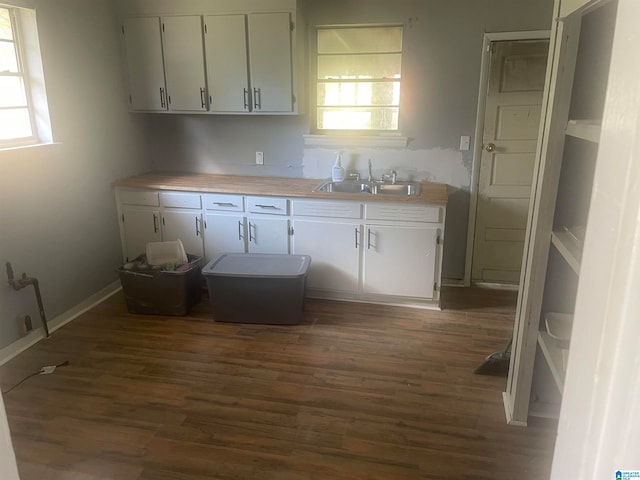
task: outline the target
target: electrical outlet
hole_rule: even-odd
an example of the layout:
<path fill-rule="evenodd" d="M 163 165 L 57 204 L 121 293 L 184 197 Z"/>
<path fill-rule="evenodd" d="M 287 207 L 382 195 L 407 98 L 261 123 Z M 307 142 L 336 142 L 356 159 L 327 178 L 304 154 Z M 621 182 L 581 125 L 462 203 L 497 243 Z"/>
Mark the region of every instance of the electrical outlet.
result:
<path fill-rule="evenodd" d="M 264 153 L 260 151 L 257 151 L 256 154 L 256 164 L 259 165 L 264 165 Z"/>
<path fill-rule="evenodd" d="M 468 151 L 470 148 L 470 136 L 461 136 L 460 139 L 460 151 Z"/>

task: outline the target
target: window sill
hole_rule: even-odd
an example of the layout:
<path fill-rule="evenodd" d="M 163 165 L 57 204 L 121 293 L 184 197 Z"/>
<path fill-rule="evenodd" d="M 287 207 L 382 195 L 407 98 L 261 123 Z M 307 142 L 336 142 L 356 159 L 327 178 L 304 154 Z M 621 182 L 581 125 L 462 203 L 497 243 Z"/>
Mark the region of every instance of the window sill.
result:
<path fill-rule="evenodd" d="M 304 146 L 349 147 L 391 147 L 402 148 L 407 146 L 408 141 L 408 137 L 397 135 L 334 135 L 318 135 L 310 134 L 304 136 Z"/>
<path fill-rule="evenodd" d="M 31 149 L 44 148 L 56 146 L 62 144 L 59 142 L 38 142 L 36 143 L 25 144 L 19 145 L 12 145 L 0 146 L 0 152 L 5 152 L 18 150 Z"/>

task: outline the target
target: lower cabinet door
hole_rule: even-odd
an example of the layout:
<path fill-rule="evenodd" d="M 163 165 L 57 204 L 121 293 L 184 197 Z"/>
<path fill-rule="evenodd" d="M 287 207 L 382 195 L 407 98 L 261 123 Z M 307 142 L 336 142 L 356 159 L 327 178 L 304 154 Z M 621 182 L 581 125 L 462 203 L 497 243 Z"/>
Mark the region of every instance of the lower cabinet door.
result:
<path fill-rule="evenodd" d="M 361 237 L 361 228 L 360 224 L 341 223 L 296 219 L 293 226 L 292 249 L 294 254 L 305 254 L 311 256 L 311 263 L 307 278 L 307 287 L 316 289 L 353 292 L 357 292 L 359 284 L 359 257 Z"/>
<path fill-rule="evenodd" d="M 364 257 L 364 293 L 412 297 L 418 297 L 426 299 L 433 298 L 434 294 L 435 271 L 437 263 L 437 244 L 438 228 L 423 226 L 416 227 L 367 225 L 363 239 Z"/>
<path fill-rule="evenodd" d="M 186 253 L 199 256 L 204 255 L 203 240 L 203 228 L 202 215 L 199 213 L 177 211 L 179 212 L 168 211 L 164 211 L 162 216 L 163 228 L 163 240 L 168 241 L 181 240 L 185 249 Z"/>
<path fill-rule="evenodd" d="M 205 219 L 205 243 L 206 261 L 208 262 L 220 253 L 244 253 L 246 250 L 246 223 L 243 215 L 234 215 L 206 214 Z"/>
<path fill-rule="evenodd" d="M 248 253 L 264 253 L 285 254 L 289 254 L 289 223 L 288 219 L 278 218 L 272 218 L 264 217 L 247 217 L 248 245 Z"/>
<path fill-rule="evenodd" d="M 160 215 L 159 211 L 145 209 L 132 207 L 123 207 L 122 213 L 125 247 L 125 260 L 129 261 L 146 252 L 146 244 L 149 242 L 161 242 Z"/>

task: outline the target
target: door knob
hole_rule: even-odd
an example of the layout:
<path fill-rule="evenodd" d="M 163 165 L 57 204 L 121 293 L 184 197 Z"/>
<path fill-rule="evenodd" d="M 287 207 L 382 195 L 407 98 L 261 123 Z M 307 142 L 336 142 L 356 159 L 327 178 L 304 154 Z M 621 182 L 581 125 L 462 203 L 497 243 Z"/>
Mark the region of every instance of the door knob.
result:
<path fill-rule="evenodd" d="M 496 150 L 496 148 L 495 144 L 491 143 L 487 143 L 489 144 L 485 144 L 485 150 L 488 152 L 492 152 Z"/>

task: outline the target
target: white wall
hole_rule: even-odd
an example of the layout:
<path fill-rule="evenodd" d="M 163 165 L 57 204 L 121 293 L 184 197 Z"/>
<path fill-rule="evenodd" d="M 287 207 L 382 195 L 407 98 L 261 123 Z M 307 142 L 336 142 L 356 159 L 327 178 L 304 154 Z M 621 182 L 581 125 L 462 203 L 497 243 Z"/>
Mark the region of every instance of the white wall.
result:
<path fill-rule="evenodd" d="M 16 275 L 26 272 L 39 279 L 45 307 L 49 319 L 67 310 L 116 279 L 115 269 L 121 262 L 118 228 L 111 182 L 117 178 L 148 170 L 151 165 L 140 152 L 139 143 L 142 137 L 138 126 L 142 118 L 127 114 L 124 94 L 116 13 L 110 0 L 38 0 L 35 4 L 55 145 L 0 151 L 0 261 L 12 262 Z M 39 327 L 39 315 L 32 288 L 14 293 L 4 280 L 0 283 L 0 349 L 19 338 L 16 317 L 26 312 L 32 317 L 34 326 Z"/>
<path fill-rule="evenodd" d="M 398 22 L 405 25 L 401 106 L 401 130 L 410 140 L 405 149 L 305 148 L 302 136 L 309 131 L 307 117 L 259 117 L 172 115 L 145 115 L 148 155 L 153 161 L 153 168 L 159 170 L 319 178 L 328 178 L 337 149 L 344 150 L 352 168 L 365 172 L 367 159 L 371 157 L 376 175 L 391 168 L 399 168 L 401 176 L 447 183 L 452 186 L 447 218 L 444 264 L 444 277 L 462 278 L 464 273 L 472 152 L 458 152 L 460 135 L 474 135 L 483 33 L 487 31 L 546 30 L 550 28 L 552 0 L 330 0 L 316 1 L 305 1 L 305 20 L 310 24 L 368 23 Z M 210 3 L 201 0 L 173 1 L 118 0 L 122 13 L 170 13 L 186 8 L 195 13 Z M 255 166 L 255 151 L 264 151 L 265 166 Z"/>
<path fill-rule="evenodd" d="M 1 392 L 0 394 L 0 478 L 4 480 L 19 480 L 15 456 L 10 435 L 5 409 Z"/>

